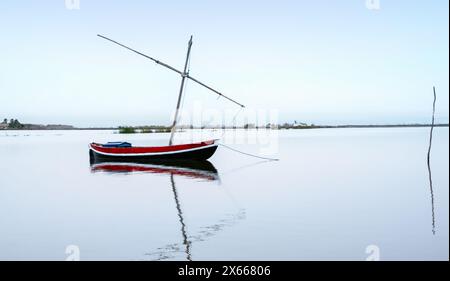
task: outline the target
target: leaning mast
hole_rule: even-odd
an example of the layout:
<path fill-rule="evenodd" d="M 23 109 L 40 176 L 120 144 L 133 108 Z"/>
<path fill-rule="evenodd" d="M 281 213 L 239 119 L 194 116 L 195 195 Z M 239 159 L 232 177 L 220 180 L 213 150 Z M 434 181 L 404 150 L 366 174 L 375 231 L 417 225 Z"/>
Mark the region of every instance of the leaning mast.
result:
<path fill-rule="evenodd" d="M 192 44 L 192 34 L 191 36 L 188 45 L 188 47 L 186 59 L 183 73 L 181 75 L 181 82 L 179 94 L 177 102 L 175 114 L 173 122 L 171 129 L 171 133 L 169 142 L 169 146 L 172 145 L 173 141 L 174 134 L 176 130 L 176 125 L 178 117 L 183 90 L 184 88 L 185 80 L 188 75 L 188 66 L 190 55 L 191 48 Z"/>

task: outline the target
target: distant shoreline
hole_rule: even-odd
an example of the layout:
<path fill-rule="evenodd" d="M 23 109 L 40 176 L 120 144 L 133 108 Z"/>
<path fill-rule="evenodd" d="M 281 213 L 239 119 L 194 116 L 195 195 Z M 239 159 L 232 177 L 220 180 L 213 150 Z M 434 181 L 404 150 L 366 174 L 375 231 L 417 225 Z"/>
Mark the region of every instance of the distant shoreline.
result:
<path fill-rule="evenodd" d="M 311 126 L 304 128 L 300 128 L 303 129 L 313 129 L 320 128 L 318 129 L 325 128 L 401 128 L 430 127 L 433 125 L 429 124 L 395 124 L 391 125 L 388 124 L 384 125 L 323 125 Z M 434 127 L 449 127 L 449 124 L 435 124 Z M 299 128 L 295 128 L 293 129 L 297 129 Z"/>
<path fill-rule="evenodd" d="M 290 129 L 294 130 L 315 129 L 334 129 L 357 128 L 416 128 L 431 127 L 431 124 L 384 124 L 378 125 L 370 124 L 360 125 L 350 124 L 348 125 L 317 125 L 295 126 L 285 126 L 281 125 L 277 127 L 246 127 L 248 128 L 242 126 L 238 127 L 184 127 L 182 126 L 178 128 L 186 130 L 192 129 L 201 130 L 222 129 L 247 130 L 262 129 L 279 130 L 283 130 Z M 44 127 L 38 128 L 8 129 L 0 129 L 0 131 L 66 131 L 89 130 L 120 130 L 122 127 L 80 127 L 80 128 L 68 126 L 64 128 L 48 128 Z M 154 126 L 158 128 L 153 133 L 167 132 L 168 127 L 160 126 Z M 449 123 L 444 123 L 442 124 L 435 124 L 434 127 L 449 127 Z M 138 130 L 144 128 L 153 128 L 153 126 L 138 126 L 132 127 Z"/>

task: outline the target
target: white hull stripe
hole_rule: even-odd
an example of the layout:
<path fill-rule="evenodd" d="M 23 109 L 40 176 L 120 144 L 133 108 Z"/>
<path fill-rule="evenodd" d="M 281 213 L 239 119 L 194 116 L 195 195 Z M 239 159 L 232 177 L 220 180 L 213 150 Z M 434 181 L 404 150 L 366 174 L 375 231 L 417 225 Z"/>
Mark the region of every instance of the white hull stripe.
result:
<path fill-rule="evenodd" d="M 203 146 L 189 149 L 172 151 L 164 152 L 144 153 L 108 153 L 99 151 L 90 145 L 90 149 L 99 154 L 107 156 L 121 157 L 126 156 L 148 156 L 165 155 L 176 154 L 194 151 L 218 146 L 218 144 L 210 144 L 212 145 Z"/>

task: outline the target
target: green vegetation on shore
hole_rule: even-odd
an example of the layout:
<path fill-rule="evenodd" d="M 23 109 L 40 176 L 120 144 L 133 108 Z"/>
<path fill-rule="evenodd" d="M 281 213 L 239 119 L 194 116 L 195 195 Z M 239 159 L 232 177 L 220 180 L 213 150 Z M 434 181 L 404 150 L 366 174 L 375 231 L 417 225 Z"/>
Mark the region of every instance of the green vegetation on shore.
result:
<path fill-rule="evenodd" d="M 170 127 L 160 126 L 144 126 L 136 127 L 127 126 L 123 127 L 119 127 L 119 133 L 121 134 L 125 134 L 144 133 L 167 133 L 171 131 Z"/>
<path fill-rule="evenodd" d="M 9 123 L 8 120 L 4 119 L 0 124 L 0 130 L 71 130 L 76 129 L 72 126 L 68 125 L 54 125 L 50 124 L 50 125 L 28 124 L 23 124 L 16 119 L 10 119 Z"/>
<path fill-rule="evenodd" d="M 136 130 L 132 127 L 119 127 L 119 133 L 122 134 L 132 134 L 136 133 Z"/>

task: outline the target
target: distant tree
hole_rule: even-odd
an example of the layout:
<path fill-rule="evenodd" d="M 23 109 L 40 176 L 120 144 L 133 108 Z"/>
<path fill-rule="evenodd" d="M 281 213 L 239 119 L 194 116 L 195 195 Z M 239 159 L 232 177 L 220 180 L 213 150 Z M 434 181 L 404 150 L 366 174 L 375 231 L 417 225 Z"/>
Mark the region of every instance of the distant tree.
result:
<path fill-rule="evenodd" d="M 132 134 L 136 133 L 136 132 L 135 128 L 131 127 L 119 127 L 119 133 L 122 134 Z"/>
<path fill-rule="evenodd" d="M 25 127 L 24 125 L 20 123 L 17 119 L 11 119 L 9 124 L 8 127 L 12 129 L 21 129 Z"/>
<path fill-rule="evenodd" d="M 7 124 L 8 122 L 7 118 L 6 117 L 3 121 L 3 124 Z"/>
<path fill-rule="evenodd" d="M 248 123 L 244 125 L 244 129 L 251 129 L 255 128 L 255 124 L 252 123 Z"/>
<path fill-rule="evenodd" d="M 293 125 L 286 122 L 281 126 L 281 127 L 285 129 L 288 129 L 292 127 Z"/>

